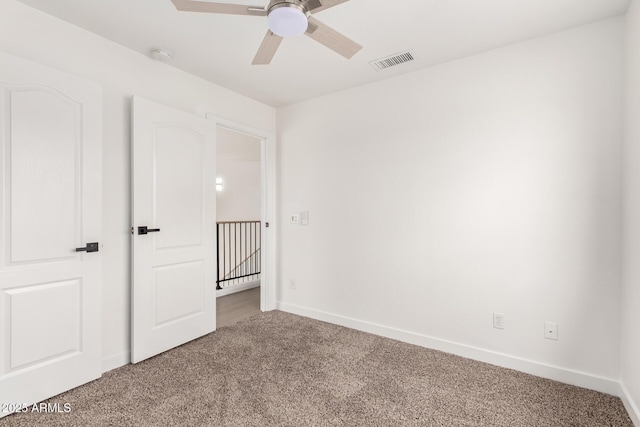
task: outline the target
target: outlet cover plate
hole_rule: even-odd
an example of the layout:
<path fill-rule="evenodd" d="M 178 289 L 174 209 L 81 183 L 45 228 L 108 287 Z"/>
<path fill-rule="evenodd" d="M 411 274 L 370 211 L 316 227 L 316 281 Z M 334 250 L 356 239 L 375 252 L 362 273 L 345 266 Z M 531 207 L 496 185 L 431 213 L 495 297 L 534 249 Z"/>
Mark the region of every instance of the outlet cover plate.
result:
<path fill-rule="evenodd" d="M 558 340 L 558 326 L 556 322 L 545 321 L 545 333 L 544 335 L 546 339 L 557 340 Z"/>

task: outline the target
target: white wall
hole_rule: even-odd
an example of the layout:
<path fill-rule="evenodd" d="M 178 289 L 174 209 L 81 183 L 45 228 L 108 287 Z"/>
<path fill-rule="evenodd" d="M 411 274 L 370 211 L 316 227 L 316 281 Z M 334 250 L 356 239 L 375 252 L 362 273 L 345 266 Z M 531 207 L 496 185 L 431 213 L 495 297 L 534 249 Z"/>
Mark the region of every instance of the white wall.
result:
<path fill-rule="evenodd" d="M 135 94 L 203 116 L 208 113 L 271 133 L 275 131 L 275 110 L 269 107 L 158 62 L 11 0 L 4 0 L 0 6 L 0 50 L 79 75 L 103 85 L 103 171 L 103 250 L 103 345 L 104 365 L 107 370 L 128 361 L 129 340 L 130 244 L 130 95 Z"/>
<path fill-rule="evenodd" d="M 495 50 L 400 77 L 278 109 L 279 255 L 279 308 L 346 324 L 614 393 L 619 379 L 621 216 L 622 19 L 613 19 Z M 287 224 L 287 212 L 309 210 L 310 226 L 303 227 Z M 544 320 L 559 323 L 559 341 L 543 339 Z M 492 312 L 505 314 L 505 330 L 492 329 Z M 290 279 L 297 280 L 297 289 L 289 289 Z"/>
<path fill-rule="evenodd" d="M 636 424 L 640 425 L 640 257 L 640 2 L 633 0 L 626 17 L 627 30 L 626 35 L 626 62 L 625 89 L 626 99 L 624 161 L 624 242 L 622 312 L 622 382 L 627 392 L 630 405 L 634 407 Z"/>
<path fill-rule="evenodd" d="M 261 220 L 261 191 L 261 165 L 260 161 L 261 147 L 261 140 L 245 134 L 223 128 L 218 128 L 217 137 L 217 155 L 216 162 L 217 166 L 216 175 L 223 179 L 223 190 L 218 192 L 216 200 L 217 221 L 226 221 Z"/>

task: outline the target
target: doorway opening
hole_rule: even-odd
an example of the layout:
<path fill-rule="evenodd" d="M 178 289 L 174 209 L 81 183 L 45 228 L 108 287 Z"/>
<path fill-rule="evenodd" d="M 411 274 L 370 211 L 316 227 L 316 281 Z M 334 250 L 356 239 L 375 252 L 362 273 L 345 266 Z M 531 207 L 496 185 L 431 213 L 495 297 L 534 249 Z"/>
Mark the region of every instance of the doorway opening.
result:
<path fill-rule="evenodd" d="M 263 140 L 253 135 L 224 126 L 218 125 L 216 135 L 216 207 L 217 273 L 216 288 L 217 310 L 217 327 L 228 325 L 260 312 L 260 289 L 262 282 L 262 233 L 263 167 L 262 150 Z"/>

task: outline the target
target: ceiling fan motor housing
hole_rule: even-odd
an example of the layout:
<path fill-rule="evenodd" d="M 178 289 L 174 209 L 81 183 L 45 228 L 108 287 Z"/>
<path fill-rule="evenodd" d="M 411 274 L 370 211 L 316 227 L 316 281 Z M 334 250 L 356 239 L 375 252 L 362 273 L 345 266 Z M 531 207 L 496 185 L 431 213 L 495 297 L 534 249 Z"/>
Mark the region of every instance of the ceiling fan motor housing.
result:
<path fill-rule="evenodd" d="M 301 0 L 272 0 L 267 9 L 267 13 L 268 25 L 272 32 L 277 35 L 282 37 L 295 36 L 302 34 L 308 29 L 308 18 L 310 14 Z"/>

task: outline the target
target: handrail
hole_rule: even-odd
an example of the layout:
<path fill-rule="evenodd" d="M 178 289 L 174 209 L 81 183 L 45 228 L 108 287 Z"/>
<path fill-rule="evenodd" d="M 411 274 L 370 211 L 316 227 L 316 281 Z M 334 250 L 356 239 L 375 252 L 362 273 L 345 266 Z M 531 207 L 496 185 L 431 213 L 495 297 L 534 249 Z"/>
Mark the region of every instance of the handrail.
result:
<path fill-rule="evenodd" d="M 219 221 L 215 223 L 218 224 L 233 224 L 252 223 L 261 223 L 261 221 L 257 220 L 247 220 L 245 221 Z"/>

